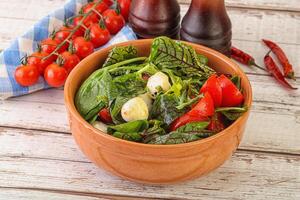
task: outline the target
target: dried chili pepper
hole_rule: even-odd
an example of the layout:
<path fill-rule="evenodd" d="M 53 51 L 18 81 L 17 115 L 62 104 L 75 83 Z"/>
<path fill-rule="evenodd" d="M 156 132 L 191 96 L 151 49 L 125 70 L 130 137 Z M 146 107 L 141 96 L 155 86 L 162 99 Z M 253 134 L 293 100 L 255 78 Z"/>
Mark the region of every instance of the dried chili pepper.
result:
<path fill-rule="evenodd" d="M 283 75 L 278 67 L 271 56 L 269 55 L 271 51 L 269 51 L 264 58 L 264 62 L 267 69 L 270 74 L 280 83 L 286 87 L 290 88 L 291 89 L 297 89 L 289 84 L 285 79 Z"/>
<path fill-rule="evenodd" d="M 237 61 L 243 64 L 250 66 L 254 66 L 262 70 L 266 71 L 267 70 L 261 67 L 255 63 L 255 59 L 251 56 L 245 52 L 235 47 L 231 47 L 231 57 Z"/>
<path fill-rule="evenodd" d="M 286 55 L 282 49 L 275 43 L 269 40 L 264 39 L 262 40 L 265 44 L 265 45 L 269 47 L 272 52 L 276 55 L 282 66 L 284 71 L 284 76 L 288 78 L 295 79 L 294 71 L 291 64 L 290 64 L 288 59 Z"/>

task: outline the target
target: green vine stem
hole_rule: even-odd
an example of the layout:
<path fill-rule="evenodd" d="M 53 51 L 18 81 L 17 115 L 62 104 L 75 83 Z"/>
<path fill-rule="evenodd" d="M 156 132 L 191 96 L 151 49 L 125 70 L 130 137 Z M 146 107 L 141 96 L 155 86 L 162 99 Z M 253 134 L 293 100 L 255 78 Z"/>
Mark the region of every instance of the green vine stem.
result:
<path fill-rule="evenodd" d="M 83 23 L 86 18 L 93 12 L 94 12 L 95 8 L 103 1 L 101 0 L 98 1 L 94 4 L 92 8 L 88 13 L 84 14 L 80 14 L 80 16 L 84 16 L 83 17 L 77 26 L 75 27 L 74 28 L 70 33 L 67 38 L 58 45 L 53 52 L 43 58 L 43 60 L 45 60 L 49 58 L 53 55 L 57 55 L 57 51 L 64 45 L 65 45 L 65 43 L 69 41 L 78 29 L 84 25 Z M 78 14 L 77 16 L 71 17 L 73 18 L 79 16 Z M 70 19 L 69 17 L 68 21 Z M 86 28 L 85 25 L 84 28 Z"/>

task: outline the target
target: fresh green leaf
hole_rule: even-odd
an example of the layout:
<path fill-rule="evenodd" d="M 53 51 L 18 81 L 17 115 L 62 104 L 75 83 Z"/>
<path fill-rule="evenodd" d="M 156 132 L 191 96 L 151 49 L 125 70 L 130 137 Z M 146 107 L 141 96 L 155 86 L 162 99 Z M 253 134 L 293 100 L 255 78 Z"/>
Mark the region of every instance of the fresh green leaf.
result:
<path fill-rule="evenodd" d="M 172 94 L 161 94 L 157 96 L 153 104 L 152 108 L 150 112 L 151 119 L 156 119 L 162 121 L 166 124 L 168 125 L 170 124 L 177 118 L 183 114 L 184 114 L 185 110 L 180 110 L 175 107 L 179 104 L 179 99 L 174 93 Z"/>
<path fill-rule="evenodd" d="M 129 73 L 131 74 L 127 74 L 114 78 L 113 82 L 116 86 L 118 91 L 118 96 L 128 97 L 132 97 L 137 96 L 146 92 L 146 88 L 145 90 L 146 85 L 146 81 L 141 78 L 137 73 Z"/>
<path fill-rule="evenodd" d="M 214 71 L 201 62 L 199 57 L 193 48 L 187 45 L 182 43 L 163 36 L 157 38 L 153 41 L 150 55 L 149 60 L 151 62 L 161 69 L 161 70 L 166 69 L 172 69 L 176 75 L 180 76 L 184 76 L 188 77 L 197 76 L 201 79 L 205 79 L 209 77 Z"/>
<path fill-rule="evenodd" d="M 142 138 L 142 132 L 148 128 L 149 126 L 149 124 L 147 120 L 136 120 L 138 121 L 134 121 L 117 125 L 113 126 L 109 126 L 107 130 L 109 134 L 111 134 L 115 137 L 131 141 L 140 141 Z"/>
<path fill-rule="evenodd" d="M 169 133 L 165 135 L 155 135 L 155 137 L 152 137 L 150 141 L 148 141 L 148 143 L 153 144 L 178 144 L 191 142 L 199 140 L 210 136 L 214 134 L 212 132 L 205 130 L 209 124 L 209 122 L 193 122 L 181 127 L 175 131 Z"/>
<path fill-rule="evenodd" d="M 209 61 L 207 57 L 201 54 L 197 54 L 199 61 L 203 64 L 207 66 Z"/>
<path fill-rule="evenodd" d="M 95 116 L 100 110 L 108 105 L 109 101 L 115 98 L 118 94 L 117 89 L 114 84 L 110 75 L 106 70 L 98 70 L 89 77 L 83 84 L 78 91 L 75 98 L 75 102 L 77 109 L 83 117 L 87 120 L 89 120 Z"/>
<path fill-rule="evenodd" d="M 116 124 L 120 124 L 125 122 L 124 121 L 121 115 L 121 112 L 122 106 L 130 99 L 125 97 L 120 96 L 119 95 L 116 99 L 111 102 L 109 108 L 110 106 L 110 113 L 114 123 Z"/>
<path fill-rule="evenodd" d="M 241 78 L 238 76 L 233 76 L 231 79 L 231 80 L 240 91 L 241 89 Z"/>
<path fill-rule="evenodd" d="M 223 114 L 227 119 L 231 121 L 235 121 L 236 120 L 246 112 L 247 112 L 248 108 L 245 106 L 243 107 L 225 107 L 216 109 L 216 112 L 219 112 Z"/>
<path fill-rule="evenodd" d="M 110 52 L 104 64 L 103 63 L 103 68 L 107 67 L 120 62 L 130 59 L 135 58 L 139 55 L 137 55 L 137 50 L 135 47 L 131 46 L 127 46 L 125 47 L 114 47 Z"/>

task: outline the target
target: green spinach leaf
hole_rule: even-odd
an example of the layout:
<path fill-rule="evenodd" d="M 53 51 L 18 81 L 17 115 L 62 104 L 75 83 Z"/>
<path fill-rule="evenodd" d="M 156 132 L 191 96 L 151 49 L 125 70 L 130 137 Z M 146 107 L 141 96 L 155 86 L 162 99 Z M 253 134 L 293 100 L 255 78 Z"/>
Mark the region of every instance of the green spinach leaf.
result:
<path fill-rule="evenodd" d="M 137 50 L 135 47 L 131 46 L 127 46 L 125 47 L 114 47 L 110 52 L 106 60 L 103 65 L 103 68 L 129 59 L 135 58 L 139 55 L 137 55 Z"/>
<path fill-rule="evenodd" d="M 176 75 L 180 76 L 184 76 L 188 77 L 197 76 L 201 79 L 205 79 L 209 77 L 215 71 L 210 68 L 201 62 L 203 62 L 197 54 L 193 48 L 189 46 L 178 41 L 175 41 L 169 38 L 165 37 L 159 37 L 153 40 L 149 61 L 151 62 L 161 69 L 161 70 L 166 69 L 172 69 Z"/>
<path fill-rule="evenodd" d="M 105 70 L 98 70 L 89 77 L 80 88 L 75 97 L 75 102 L 77 109 L 83 117 L 87 120 L 89 120 L 95 116 L 100 110 L 108 105 L 109 101 L 115 98 L 118 94 L 117 89 L 113 82 L 112 78 L 109 73 Z"/>
<path fill-rule="evenodd" d="M 165 135 L 155 135 L 155 137 L 152 137 L 150 141 L 148 141 L 148 143 L 153 144 L 177 144 L 186 143 L 194 141 L 208 137 L 215 134 L 207 130 L 205 130 L 209 124 L 209 122 L 193 122 L 179 128 L 175 131 L 169 133 Z"/>
<path fill-rule="evenodd" d="M 247 112 L 248 108 L 245 106 L 243 107 L 225 107 L 216 109 L 216 112 L 219 112 L 223 114 L 227 119 L 231 121 L 235 121 L 236 120 L 246 112 Z"/>
<path fill-rule="evenodd" d="M 146 81 L 141 78 L 137 73 L 129 73 L 131 74 L 127 74 L 114 78 L 113 82 L 117 88 L 118 92 L 118 96 L 128 97 L 132 97 L 137 96 L 146 92 Z"/>
<path fill-rule="evenodd" d="M 147 120 L 136 120 L 138 121 L 134 121 L 117 125 L 113 126 L 109 126 L 107 130 L 109 134 L 111 134 L 115 137 L 131 141 L 141 141 L 142 139 L 142 132 L 148 128 L 149 126 L 149 124 Z"/>

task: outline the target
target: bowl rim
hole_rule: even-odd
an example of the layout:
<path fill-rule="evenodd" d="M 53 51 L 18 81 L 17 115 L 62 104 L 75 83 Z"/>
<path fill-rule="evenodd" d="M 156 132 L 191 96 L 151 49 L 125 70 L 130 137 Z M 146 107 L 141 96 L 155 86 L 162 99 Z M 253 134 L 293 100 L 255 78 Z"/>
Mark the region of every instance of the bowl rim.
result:
<path fill-rule="evenodd" d="M 132 45 L 146 43 L 152 43 L 153 39 L 140 39 L 138 40 L 128 41 L 109 46 L 94 52 L 90 55 L 81 61 L 72 71 L 69 75 L 66 81 L 64 88 L 64 97 L 65 105 L 70 113 L 78 122 L 86 128 L 91 130 L 93 134 L 100 135 L 111 141 L 125 145 L 133 145 L 137 147 L 145 148 L 150 149 L 164 149 L 183 148 L 190 147 L 198 145 L 212 141 L 230 132 L 227 131 L 234 127 L 242 121 L 248 116 L 252 106 L 252 102 L 253 94 L 251 84 L 247 76 L 241 68 L 234 62 L 229 58 L 222 54 L 210 48 L 197 44 L 184 41 L 178 40 L 186 44 L 196 47 L 202 51 L 212 55 L 226 63 L 230 63 L 231 68 L 240 73 L 247 84 L 243 87 L 248 89 L 248 97 L 243 104 L 247 106 L 248 110 L 240 117 L 229 126 L 220 132 L 212 136 L 199 140 L 191 142 L 179 144 L 170 144 L 166 145 L 152 144 L 147 144 L 124 140 L 113 136 L 99 130 L 95 128 L 83 118 L 77 110 L 74 101 L 75 93 L 73 97 L 69 93 L 71 80 L 77 72 L 84 61 L 89 59 L 97 54 L 111 50 L 113 47 L 120 46 Z"/>

